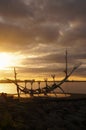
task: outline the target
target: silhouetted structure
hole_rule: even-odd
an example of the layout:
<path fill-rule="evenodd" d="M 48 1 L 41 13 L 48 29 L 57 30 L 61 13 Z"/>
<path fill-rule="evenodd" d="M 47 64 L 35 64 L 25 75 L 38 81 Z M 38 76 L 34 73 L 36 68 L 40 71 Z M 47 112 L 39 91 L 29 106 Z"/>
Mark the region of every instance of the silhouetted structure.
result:
<path fill-rule="evenodd" d="M 61 86 L 64 82 L 66 82 L 71 75 L 81 64 L 79 64 L 73 67 L 73 68 L 68 74 L 68 64 L 67 55 L 67 51 L 66 49 L 65 61 L 66 61 L 65 76 L 63 80 L 62 80 L 57 84 L 55 81 L 55 74 L 51 75 L 53 79 L 53 84 L 50 86 L 48 86 L 47 81 L 47 79 L 43 80 L 45 81 L 45 84 L 46 86 L 42 88 L 40 86 L 40 81 L 38 81 L 38 89 L 33 89 L 33 85 L 34 81 L 33 79 L 30 83 L 31 83 L 31 89 L 29 89 L 26 87 L 26 83 L 27 83 L 25 80 L 25 87 L 19 85 L 17 81 L 17 76 L 16 78 L 17 74 L 15 68 L 14 69 L 14 73 L 15 81 L 8 79 L 9 80 L 13 82 L 17 87 L 18 98 L 20 98 L 20 95 L 19 90 L 25 93 L 26 95 L 26 93 L 31 95 L 29 96 L 33 96 L 35 94 L 39 94 L 37 95 L 42 94 L 46 95 L 51 92 L 52 92 L 56 93 L 53 91 L 57 88 L 59 88 L 65 95 L 65 93 Z"/>

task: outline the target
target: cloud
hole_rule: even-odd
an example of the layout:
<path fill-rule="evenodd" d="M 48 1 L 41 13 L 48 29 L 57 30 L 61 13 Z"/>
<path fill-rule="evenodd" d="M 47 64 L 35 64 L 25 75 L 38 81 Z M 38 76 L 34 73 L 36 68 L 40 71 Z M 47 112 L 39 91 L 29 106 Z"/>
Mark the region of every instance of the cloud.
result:
<path fill-rule="evenodd" d="M 30 15 L 31 17 L 33 15 L 31 11 L 28 6 L 25 5 L 22 1 L 23 0 L 0 0 L 0 15 L 7 17 L 16 18 L 25 17 Z"/>
<path fill-rule="evenodd" d="M 80 1 L 82 0 L 64 0 L 66 1 L 62 0 L 57 0 L 51 1 L 53 0 L 47 0 L 47 2 L 46 11 L 51 14 L 54 19 L 55 15 L 57 18 L 57 20 L 62 21 L 66 21 L 67 23 L 67 20 L 73 20 L 80 19 L 78 20 L 83 19 L 85 19 L 85 16 L 84 18 L 86 11 L 86 7 L 85 9 L 86 1 L 84 0 Z"/>
<path fill-rule="evenodd" d="M 73 45 L 81 40 L 81 42 L 85 40 L 86 34 L 85 18 L 85 14 L 86 10 L 85 5 L 86 1 L 84 0 L 81 1 L 79 0 L 77 5 L 77 0 L 53 0 L 37 0 L 33 1 L 28 0 L 23 2 L 22 0 L 8 0 L 10 1 L 5 0 L 1 0 L 0 3 L 1 15 L 3 19 L 2 23 L 0 23 L 1 29 L 1 35 L 0 39 L 3 44 L 3 48 L 5 47 L 4 44 L 6 44 L 7 43 L 11 51 L 13 45 L 14 50 L 18 49 L 23 50 L 25 46 L 27 49 L 30 44 L 34 44 L 38 45 L 39 43 L 50 44 L 58 44 L 58 46 L 65 46 L 65 45 L 70 47 L 72 43 Z M 76 27 L 71 27 L 70 24 L 79 23 L 77 22 L 81 23 Z M 15 46 L 14 44 L 16 44 L 16 48 Z"/>
<path fill-rule="evenodd" d="M 70 28 L 71 29 L 64 32 L 62 37 L 60 41 L 63 45 L 64 44 L 71 46 L 69 45 L 77 43 L 79 45 L 81 40 L 81 42 L 84 41 L 82 42 L 86 41 L 86 26 L 84 25 L 80 25 L 77 27 L 76 27 L 72 28 L 74 27 Z"/>
<path fill-rule="evenodd" d="M 86 57 L 85 52 L 86 54 L 86 47 L 85 49 L 86 41 L 86 11 L 86 0 L 34 0 L 24 0 L 26 1 L 20 0 L 0 0 L 0 51 L 3 52 L 19 52 L 26 57 L 23 61 L 22 64 L 27 64 L 34 65 L 35 63 L 36 67 L 38 63 L 40 65 L 45 68 L 40 68 L 40 71 L 48 70 L 49 71 L 54 71 L 53 69 L 53 65 L 51 67 L 48 65 L 50 64 L 56 64 L 56 67 L 60 64 L 62 70 L 62 66 L 64 69 L 64 54 L 63 54 L 66 48 L 67 48 L 70 53 L 69 55 L 71 55 L 69 59 L 70 65 L 70 67 L 73 63 L 83 61 L 81 62 L 85 63 Z M 28 58 L 28 55 L 32 56 L 36 55 L 35 56 L 34 58 Z M 49 70 L 48 67 L 50 67 L 50 68 Z"/>

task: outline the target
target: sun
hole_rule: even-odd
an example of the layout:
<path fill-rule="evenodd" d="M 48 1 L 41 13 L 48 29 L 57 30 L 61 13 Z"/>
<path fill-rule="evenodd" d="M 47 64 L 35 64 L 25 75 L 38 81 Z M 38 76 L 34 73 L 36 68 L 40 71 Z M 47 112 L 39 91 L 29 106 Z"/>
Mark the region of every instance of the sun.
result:
<path fill-rule="evenodd" d="M 4 53 L 0 53 L 0 69 L 4 69 L 4 68 L 9 66 L 10 65 L 12 60 L 12 56 L 8 54 Z"/>
<path fill-rule="evenodd" d="M 14 66 L 19 65 L 20 61 L 20 56 L 16 55 L 17 54 L 7 53 L 0 53 L 0 70 L 4 70 L 10 67 Z"/>

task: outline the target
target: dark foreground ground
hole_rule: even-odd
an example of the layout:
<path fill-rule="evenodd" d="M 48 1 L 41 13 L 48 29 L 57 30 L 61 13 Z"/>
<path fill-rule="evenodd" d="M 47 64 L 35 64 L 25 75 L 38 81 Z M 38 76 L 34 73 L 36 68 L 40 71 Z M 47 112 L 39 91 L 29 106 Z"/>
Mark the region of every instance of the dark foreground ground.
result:
<path fill-rule="evenodd" d="M 0 99 L 0 130 L 85 130 L 86 128 L 86 95 L 78 95 L 74 94 L 70 97 L 72 98 L 65 98 L 61 99 L 55 98 L 41 98 L 23 99 L 20 101 L 17 100 L 19 99 L 14 99 L 8 98 L 5 100 Z"/>

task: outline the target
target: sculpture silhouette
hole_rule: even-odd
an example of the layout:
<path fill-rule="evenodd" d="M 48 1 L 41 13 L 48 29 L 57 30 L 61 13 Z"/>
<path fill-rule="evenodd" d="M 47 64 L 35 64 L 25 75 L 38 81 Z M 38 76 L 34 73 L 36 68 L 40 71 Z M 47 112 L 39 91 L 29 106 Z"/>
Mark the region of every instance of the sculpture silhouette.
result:
<path fill-rule="evenodd" d="M 33 85 L 34 81 L 33 80 L 29 83 L 31 83 L 31 89 L 28 89 L 26 86 L 26 82 L 25 84 L 25 88 L 24 86 L 20 86 L 17 81 L 17 74 L 15 68 L 14 69 L 14 76 L 15 80 L 13 80 L 7 79 L 9 80 L 15 84 L 17 88 L 18 99 L 19 97 L 20 99 L 20 91 L 21 91 L 26 94 L 30 94 L 28 95 L 33 96 L 35 94 L 39 94 L 37 95 L 42 94 L 47 95 L 47 94 L 52 92 L 57 88 L 59 88 L 65 95 L 65 93 L 61 86 L 64 82 L 66 82 L 71 75 L 81 64 L 81 63 L 73 67 L 73 68 L 68 74 L 68 66 L 67 53 L 67 49 L 66 51 L 66 55 L 65 59 L 66 63 L 66 67 L 64 73 L 65 71 L 65 76 L 63 80 L 62 80 L 57 84 L 55 81 L 55 74 L 51 75 L 53 79 L 53 84 L 50 86 L 48 86 L 47 79 L 44 80 L 46 85 L 45 87 L 41 88 L 40 85 L 40 81 L 38 81 L 38 85 L 39 85 L 37 89 L 33 89 Z"/>

